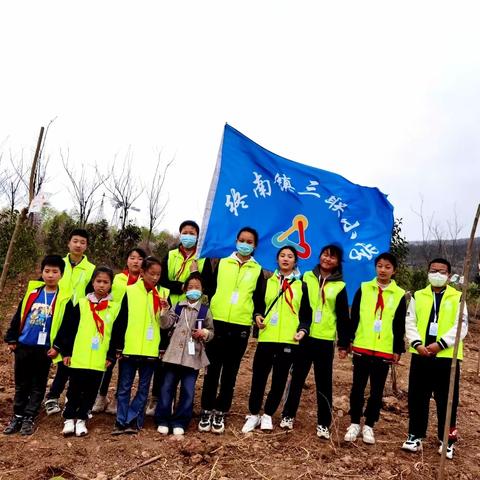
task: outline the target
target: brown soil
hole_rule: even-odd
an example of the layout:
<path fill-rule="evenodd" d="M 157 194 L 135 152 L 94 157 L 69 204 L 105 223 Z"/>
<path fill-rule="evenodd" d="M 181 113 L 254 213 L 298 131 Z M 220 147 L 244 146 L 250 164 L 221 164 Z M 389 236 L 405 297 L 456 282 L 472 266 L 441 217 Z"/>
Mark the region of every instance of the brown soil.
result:
<path fill-rule="evenodd" d="M 226 433 L 220 436 L 197 433 L 195 419 L 183 439 L 161 436 L 155 431 L 152 419 L 148 418 L 144 430 L 136 436 L 111 437 L 114 418 L 107 414 L 96 415 L 89 423 L 88 437 L 64 439 L 61 435 L 62 421 L 59 415 L 47 418 L 42 412 L 36 433 L 30 437 L 0 435 L 0 480 L 34 479 L 41 480 L 59 476 L 68 479 L 110 480 L 125 471 L 155 457 L 154 461 L 122 477 L 129 479 L 257 479 L 396 479 L 437 479 L 439 457 L 437 453 L 435 407 L 432 399 L 432 413 L 428 437 L 424 443 L 424 454 L 410 454 L 399 449 L 406 436 L 408 418 L 406 396 L 409 356 L 405 355 L 398 370 L 399 393 L 394 397 L 390 379 L 387 384 L 381 419 L 375 429 L 377 444 L 369 447 L 360 440 L 353 444 L 346 444 L 342 439 L 348 423 L 348 398 L 351 379 L 351 361 L 335 361 L 333 441 L 320 441 L 315 434 L 316 409 L 313 377 L 308 377 L 294 431 L 286 433 L 280 430 L 278 413 L 274 419 L 276 426 L 272 433 L 257 432 L 243 436 L 241 429 L 246 411 L 255 342 L 251 341 L 239 374 L 233 408 L 228 420 Z M 466 341 L 465 360 L 462 366 L 461 397 L 458 426 L 460 438 L 454 461 L 447 461 L 445 479 L 480 480 L 480 379 L 476 373 L 480 327 L 478 320 L 472 324 Z M 11 415 L 14 390 L 12 357 L 2 348 L 0 354 L 0 422 L 5 425 Z M 0 329 L 4 332 L 18 301 L 18 292 L 24 288 L 25 282 L 16 282 L 8 287 L 0 309 Z"/>

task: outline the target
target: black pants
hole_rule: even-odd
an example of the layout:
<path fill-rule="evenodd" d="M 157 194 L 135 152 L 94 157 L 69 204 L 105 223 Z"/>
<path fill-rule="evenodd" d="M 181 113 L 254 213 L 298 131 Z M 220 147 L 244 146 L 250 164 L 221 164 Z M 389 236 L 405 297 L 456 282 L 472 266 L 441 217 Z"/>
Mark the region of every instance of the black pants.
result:
<path fill-rule="evenodd" d="M 427 430 L 429 413 L 429 405 L 432 394 L 435 400 L 437 409 L 437 430 L 438 438 L 442 441 L 445 422 L 451 364 L 451 358 L 420 357 L 422 356 L 414 354 L 412 356 L 409 377 L 408 403 L 409 409 L 409 433 L 421 438 L 425 438 Z M 457 362 L 450 427 L 451 434 L 448 440 L 455 441 L 456 420 L 459 397 L 460 362 Z"/>
<path fill-rule="evenodd" d="M 108 393 L 109 387 L 113 373 L 113 370 L 116 364 L 116 362 L 112 362 L 112 363 L 106 370 L 103 374 L 98 394 L 105 397 Z M 116 391 L 115 394 L 116 396 Z"/>
<path fill-rule="evenodd" d="M 294 418 L 298 409 L 304 384 L 313 362 L 316 388 L 317 406 L 317 424 L 325 427 L 329 427 L 331 423 L 332 397 L 332 381 L 334 350 L 334 341 L 322 340 L 308 337 L 299 346 L 293 365 L 292 372 L 292 376 L 289 393 L 283 411 L 282 416 Z"/>
<path fill-rule="evenodd" d="M 59 399 L 64 390 L 69 378 L 70 371 L 69 367 L 65 366 L 61 360 L 57 365 L 57 369 L 56 374 L 52 383 L 49 391 L 47 395 L 47 399 Z"/>
<path fill-rule="evenodd" d="M 266 386 L 270 372 L 272 372 L 271 388 L 267 395 L 264 408 L 265 415 L 273 415 L 281 402 L 287 381 L 289 372 L 293 362 L 298 346 L 284 343 L 259 342 L 254 357 L 252 370 L 253 370 L 251 389 L 249 400 L 249 409 L 251 414 L 258 414 L 261 409 Z"/>
<path fill-rule="evenodd" d="M 45 394 L 51 360 L 47 355 L 47 351 L 44 347 L 36 346 L 30 346 L 19 343 L 14 351 L 15 359 L 14 373 L 15 381 L 14 412 L 15 415 L 35 418 L 38 414 Z"/>
<path fill-rule="evenodd" d="M 151 393 L 153 397 L 159 398 L 162 385 L 164 381 L 165 373 L 165 366 L 161 360 L 157 360 L 155 366 L 153 377 Z"/>
<path fill-rule="evenodd" d="M 78 419 L 87 420 L 89 411 L 93 407 L 100 384 L 102 380 L 103 373 L 102 371 L 83 369 L 70 368 L 70 375 L 69 384 L 67 392 L 67 402 L 63 413 L 64 419 Z"/>
<path fill-rule="evenodd" d="M 389 369 L 390 362 L 382 358 L 368 355 L 354 355 L 353 360 L 353 379 L 350 397 L 350 410 L 351 422 L 359 424 L 361 419 L 364 402 L 364 394 L 368 380 L 370 379 L 370 393 L 364 413 L 365 418 L 365 424 L 372 427 L 379 418 L 382 405 L 382 400 L 383 392 Z"/>
<path fill-rule="evenodd" d="M 250 327 L 214 320 L 215 336 L 210 342 L 206 344 L 206 351 L 210 364 L 207 369 L 204 379 L 201 402 L 202 409 L 209 410 L 216 410 L 222 412 L 227 412 L 230 410 L 233 397 L 236 380 L 240 364 L 248 344 L 248 339 L 250 332 Z"/>

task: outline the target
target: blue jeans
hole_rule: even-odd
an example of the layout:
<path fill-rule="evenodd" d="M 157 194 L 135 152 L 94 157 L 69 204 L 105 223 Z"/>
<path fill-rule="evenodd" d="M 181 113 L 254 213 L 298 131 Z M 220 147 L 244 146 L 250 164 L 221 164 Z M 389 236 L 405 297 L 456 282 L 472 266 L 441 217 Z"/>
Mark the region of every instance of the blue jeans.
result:
<path fill-rule="evenodd" d="M 124 426 L 130 425 L 138 428 L 142 428 L 144 421 L 145 411 L 151 379 L 155 366 L 155 362 L 146 358 L 133 357 L 127 358 L 123 357 L 119 362 L 119 375 L 117 399 L 117 415 L 116 420 L 119 425 Z M 138 369 L 139 375 L 139 381 L 136 395 L 130 403 L 131 389 Z"/>
<path fill-rule="evenodd" d="M 195 391 L 195 385 L 198 375 L 198 371 L 188 367 L 166 363 L 164 363 L 164 376 L 155 413 L 155 420 L 157 425 L 162 426 L 168 426 L 172 428 L 180 427 L 186 429 L 192 417 Z M 172 414 L 172 403 L 175 397 L 177 386 L 180 381 L 180 397 Z"/>

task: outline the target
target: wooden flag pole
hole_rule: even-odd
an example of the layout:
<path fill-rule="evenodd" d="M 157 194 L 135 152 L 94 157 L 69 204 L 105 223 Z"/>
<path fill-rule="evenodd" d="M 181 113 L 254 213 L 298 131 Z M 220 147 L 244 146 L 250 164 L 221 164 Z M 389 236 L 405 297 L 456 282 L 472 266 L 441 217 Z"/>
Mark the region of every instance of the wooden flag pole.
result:
<path fill-rule="evenodd" d="M 459 314 L 452 360 L 450 374 L 447 408 L 445 419 L 445 423 L 443 435 L 443 447 L 441 453 L 440 463 L 438 475 L 438 480 L 444 480 L 444 471 L 450 426 L 452 410 L 454 387 L 458 353 L 461 331 L 462 327 L 463 313 L 465 306 L 472 252 L 473 243 L 478 222 L 480 215 L 480 203 L 477 210 L 467 248 L 466 256 L 464 261 L 462 295 L 459 310 Z"/>
<path fill-rule="evenodd" d="M 20 229 L 20 227 L 27 217 L 29 208 L 28 206 L 23 209 L 17 217 L 14 229 L 9 244 L 1 274 L 0 281 L 0 299 L 3 292 L 5 285 L 10 263 L 13 255 L 14 245 Z M 37 166 L 44 134 L 44 127 L 41 127 L 38 139 L 35 153 L 30 173 L 29 188 L 29 200 L 28 205 L 30 205 L 34 197 L 35 191 L 35 183 Z"/>

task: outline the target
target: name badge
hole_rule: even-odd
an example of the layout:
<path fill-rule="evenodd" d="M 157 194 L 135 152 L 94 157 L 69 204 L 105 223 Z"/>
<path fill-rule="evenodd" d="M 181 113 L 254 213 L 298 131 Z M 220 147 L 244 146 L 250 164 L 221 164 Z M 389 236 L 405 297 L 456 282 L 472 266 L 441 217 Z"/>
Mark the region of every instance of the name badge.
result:
<path fill-rule="evenodd" d="M 322 312 L 321 310 L 317 310 L 315 313 L 314 323 L 320 323 L 322 318 Z"/>
<path fill-rule="evenodd" d="M 47 337 L 47 332 L 41 331 L 40 333 L 39 331 L 37 342 L 38 345 L 46 345 Z"/>
<path fill-rule="evenodd" d="M 279 316 L 278 312 L 274 312 L 276 313 L 273 313 L 270 319 L 270 323 L 272 326 L 276 326 L 278 323 Z"/>
<path fill-rule="evenodd" d="M 195 342 L 192 340 L 191 339 L 188 343 L 188 354 L 191 355 L 195 355 Z"/>
<path fill-rule="evenodd" d="M 99 338 L 96 336 L 95 335 L 92 339 L 91 348 L 93 350 L 99 350 Z"/>
<path fill-rule="evenodd" d="M 231 297 L 231 304 L 237 304 L 239 299 L 239 292 L 237 291 L 233 291 Z"/>
<path fill-rule="evenodd" d="M 434 322 L 431 322 L 429 328 L 429 335 L 431 336 L 435 336 L 435 338 L 438 334 L 438 323 Z"/>
<path fill-rule="evenodd" d="M 153 326 L 149 326 L 147 329 L 146 334 L 146 340 L 148 341 L 152 341 L 154 336 L 154 331 Z"/>
<path fill-rule="evenodd" d="M 382 324 L 381 320 L 375 320 L 374 325 L 374 332 L 376 333 L 380 333 L 381 331 Z"/>

